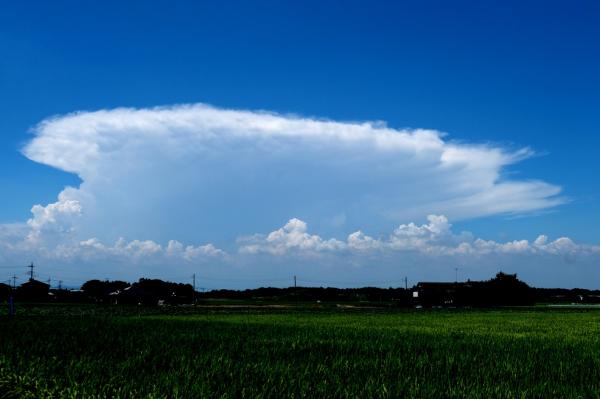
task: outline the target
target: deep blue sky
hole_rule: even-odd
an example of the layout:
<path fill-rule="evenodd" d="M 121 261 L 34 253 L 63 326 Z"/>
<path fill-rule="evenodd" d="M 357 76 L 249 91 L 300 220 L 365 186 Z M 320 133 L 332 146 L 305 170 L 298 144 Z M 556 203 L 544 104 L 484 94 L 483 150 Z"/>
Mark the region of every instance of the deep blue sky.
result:
<path fill-rule="evenodd" d="M 600 3 L 593 1 L 567 2 L 480 1 L 466 2 L 429 1 L 399 2 L 214 2 L 208 5 L 197 2 L 44 2 L 4 2 L 0 16 L 0 182 L 2 195 L 0 222 L 26 221 L 32 204 L 53 202 L 64 185 L 77 184 L 77 178 L 32 162 L 18 152 L 29 138 L 28 129 L 49 115 L 122 106 L 139 107 L 203 101 L 221 107 L 262 109 L 343 120 L 384 120 L 394 127 L 421 127 L 447 131 L 452 139 L 473 142 L 494 142 L 516 147 L 530 146 L 541 155 L 518 165 L 509 172 L 561 185 L 571 202 L 545 214 L 516 218 L 496 217 L 458 223 L 458 227 L 492 239 L 534 238 L 539 232 L 553 236 L 567 235 L 579 241 L 597 243 L 600 232 L 600 191 L 598 183 L 600 131 Z"/>

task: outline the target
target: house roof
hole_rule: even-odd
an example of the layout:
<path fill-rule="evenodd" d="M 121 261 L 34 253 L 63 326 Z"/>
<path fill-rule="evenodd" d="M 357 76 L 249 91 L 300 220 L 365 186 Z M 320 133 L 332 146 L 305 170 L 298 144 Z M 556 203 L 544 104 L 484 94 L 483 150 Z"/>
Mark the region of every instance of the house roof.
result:
<path fill-rule="evenodd" d="M 21 285 L 24 287 L 36 287 L 34 286 L 41 287 L 39 288 L 46 286 L 44 287 L 48 288 L 51 286 L 49 284 L 33 279 L 29 279 L 29 280 Z"/>

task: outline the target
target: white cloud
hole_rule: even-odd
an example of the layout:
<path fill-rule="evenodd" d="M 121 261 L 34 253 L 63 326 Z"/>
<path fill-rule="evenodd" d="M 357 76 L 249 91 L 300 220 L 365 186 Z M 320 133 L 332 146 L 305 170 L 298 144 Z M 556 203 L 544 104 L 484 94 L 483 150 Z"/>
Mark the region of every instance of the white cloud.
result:
<path fill-rule="evenodd" d="M 348 248 L 352 250 L 363 251 L 368 251 L 381 249 L 384 245 L 381 241 L 369 236 L 364 234 L 361 230 L 355 232 L 350 234 L 347 239 L 347 244 Z"/>
<path fill-rule="evenodd" d="M 54 232 L 39 234 L 42 230 L 36 230 L 35 241 L 31 238 L 32 230 L 21 226 L 10 234 L 6 234 L 7 228 L 0 228 L 0 261 L 16 264 L 22 263 L 24 259 L 36 259 L 42 261 L 74 262 L 81 261 L 94 263 L 99 261 L 108 262 L 107 267 L 128 262 L 139 263 L 147 262 L 152 263 L 163 262 L 167 263 L 181 260 L 192 263 L 227 257 L 227 253 L 210 243 L 198 246 L 190 245 L 185 246 L 177 241 L 171 239 L 165 247 L 152 240 L 140 240 L 136 239 L 129 241 L 123 238 L 119 238 L 112 244 L 107 244 L 96 238 L 91 238 L 79 241 L 71 235 L 61 235 L 62 240 L 58 241 Z"/>
<path fill-rule="evenodd" d="M 181 243 L 175 240 L 170 240 L 166 249 L 167 255 L 175 257 L 180 256 L 186 259 L 191 260 L 206 256 L 221 256 L 227 254 L 222 250 L 217 248 L 212 244 L 208 244 L 200 246 L 193 246 L 191 245 L 185 246 Z"/>
<path fill-rule="evenodd" d="M 191 261 L 223 256 L 227 254 L 222 250 L 217 248 L 213 245 L 209 244 L 198 246 L 189 245 L 185 246 L 181 243 L 171 239 L 165 247 L 151 240 L 137 240 L 127 241 L 121 237 L 112 245 L 108 246 L 102 243 L 96 238 L 80 241 L 77 245 L 65 246 L 61 248 L 70 252 L 70 257 L 83 255 L 88 257 L 92 256 L 99 257 L 118 257 L 133 260 L 159 258 L 166 257 L 172 259 L 183 259 Z"/>
<path fill-rule="evenodd" d="M 45 120 L 34 129 L 35 137 L 24 147 L 24 154 L 32 160 L 77 174 L 82 180 L 80 188 L 68 188 L 63 194 L 73 207 L 76 203 L 82 213 L 72 225 L 82 239 L 92 236 L 111 241 L 120 236 L 137 237 L 150 233 L 153 239 L 166 241 L 175 236 L 182 236 L 188 241 L 233 240 L 236 236 L 266 229 L 281 219 L 294 215 L 321 223 L 339 233 L 342 228 L 377 228 L 408 220 L 420 219 L 431 213 L 444 214 L 454 220 L 499 214 L 524 213 L 553 207 L 564 202 L 560 187 L 536 180 L 518 180 L 506 177 L 505 169 L 531 155 L 530 149 L 511 151 L 496 145 L 474 145 L 451 142 L 439 131 L 420 129 L 393 129 L 380 122 L 339 122 L 263 112 L 228 110 L 197 104 L 147 109 L 119 109 L 75 113 Z M 50 206 L 35 208 L 41 222 L 55 211 Z M 67 202 L 60 199 L 57 203 L 66 206 Z"/>
<path fill-rule="evenodd" d="M 47 258 L 70 261 L 83 260 L 103 260 L 116 263 L 129 262 L 147 262 L 154 263 L 162 261 L 177 261 L 181 260 L 192 262 L 209 260 L 226 256 L 225 252 L 211 244 L 197 246 L 189 245 L 185 246 L 180 242 L 172 240 L 165 246 L 151 240 L 134 240 L 130 241 L 120 238 L 111 245 L 106 245 L 95 237 L 77 242 L 63 243 L 50 250 L 46 250 L 42 255 Z"/>
<path fill-rule="evenodd" d="M 28 239 L 29 225 L 3 225 L 0 229 L 0 264 L 22 264 L 24 259 L 32 259 L 43 265 L 42 269 L 64 276 L 66 270 L 83 280 L 97 276 L 128 276 L 134 278 L 151 274 L 168 277 L 173 275 L 187 277 L 193 272 L 212 269 L 224 286 L 233 286 L 240 271 L 266 276 L 277 275 L 281 270 L 292 269 L 293 273 L 311 273 L 313 281 L 320 279 L 340 280 L 373 281 L 373 275 L 379 275 L 382 284 L 399 273 L 407 273 L 418 279 L 444 279 L 444 268 L 461 265 L 461 270 L 473 277 L 486 278 L 501 269 L 520 273 L 528 277 L 537 276 L 538 280 L 528 282 L 564 286 L 564 275 L 577 270 L 587 270 L 585 279 L 568 284 L 594 287 L 594 278 L 599 274 L 595 267 L 600 253 L 599 247 L 579 244 L 566 237 L 550 240 L 543 235 L 531 242 L 524 240 L 501 242 L 476 238 L 467 232 L 455 233 L 446 216 L 430 215 L 423 225 L 412 223 L 400 225 L 386 237 L 374 238 L 360 231 L 349 234 L 345 240 L 326 238 L 310 233 L 306 223 L 296 218 L 290 220 L 282 227 L 267 234 L 257 234 L 239 238 L 237 252 L 229 254 L 211 244 L 193 246 L 172 239 L 164 246 L 152 240 L 127 240 L 120 238 L 108 245 L 97 238 L 76 241 L 69 233 L 61 243 L 51 247 L 47 241 L 38 241 L 46 244 L 35 247 Z M 55 273 L 52 265 L 58 265 L 59 271 Z M 43 240 L 45 233 L 38 236 Z"/>
<path fill-rule="evenodd" d="M 547 236 L 541 234 L 532 244 L 527 240 L 518 240 L 503 242 L 473 238 L 471 233 L 465 232 L 455 235 L 447 218 L 442 215 L 428 215 L 426 224 L 418 225 L 413 223 L 400 225 L 386 239 L 376 239 L 359 231 L 349 234 L 345 242 L 335 239 L 324 239 L 317 235 L 309 235 L 307 224 L 299 219 L 291 219 L 285 226 L 266 235 L 259 234 L 240 240 L 240 253 L 268 253 L 273 255 L 300 254 L 313 254 L 317 252 L 363 252 L 383 251 L 400 253 L 405 252 L 414 252 L 434 256 L 458 256 L 462 255 L 479 256 L 493 254 L 538 254 L 563 255 L 590 254 L 596 252 L 596 247 L 577 244 L 567 237 L 562 237 L 550 242 Z"/>
<path fill-rule="evenodd" d="M 38 242 L 42 233 L 46 233 L 50 232 L 58 234 L 64 234 L 72 231 L 73 219 L 81 215 L 82 209 L 81 205 L 78 200 L 69 199 L 68 194 L 73 190 L 65 190 L 59 194 L 58 201 L 45 206 L 38 205 L 34 205 L 31 210 L 33 217 L 26 222 L 30 229 L 27 239 L 34 243 Z"/>
<path fill-rule="evenodd" d="M 335 239 L 325 240 L 316 235 L 311 235 L 307 233 L 307 224 L 299 219 L 292 218 L 281 228 L 268 234 L 267 236 L 257 235 L 240 239 L 239 242 L 243 244 L 239 250 L 243 253 L 253 253 L 266 252 L 275 255 L 279 255 L 284 254 L 290 251 L 299 251 L 308 253 L 337 250 L 343 248 L 345 244 Z"/>
<path fill-rule="evenodd" d="M 349 265 L 377 274 L 376 264 L 391 275 L 409 264 L 431 271 L 448 261 L 479 266 L 505 256 L 526 267 L 533 258 L 559 262 L 600 254 L 600 247 L 580 245 L 567 238 L 498 242 L 453 232 L 450 221 L 500 214 L 521 214 L 554 207 L 564 202 L 560 187 L 539 180 L 519 179 L 507 173 L 507 169 L 533 154 L 528 148 L 512 150 L 493 144 L 474 145 L 450 141 L 442 132 L 423 129 L 394 129 L 377 122 L 340 122 L 264 112 L 228 110 L 198 104 L 146 109 L 119 109 L 76 113 L 47 119 L 34 128 L 35 137 L 22 150 L 29 159 L 79 175 L 81 186 L 63 189 L 55 203 L 33 206 L 31 220 L 17 225 L 0 225 L 0 262 L 8 264 L 32 258 L 60 264 L 64 262 L 117 270 L 115 265 L 159 265 L 211 263 L 260 267 L 254 260 L 267 258 L 266 264 L 311 256 L 320 261 L 304 267 L 327 268 L 326 274 L 346 273 Z M 328 236 L 341 237 L 352 231 L 345 239 L 327 238 L 309 232 L 306 221 Z M 268 234 L 251 234 L 267 231 L 293 215 L 299 216 Z M 364 232 L 392 231 L 387 237 L 373 237 Z M 426 219 L 427 223 L 419 225 L 405 221 Z"/>

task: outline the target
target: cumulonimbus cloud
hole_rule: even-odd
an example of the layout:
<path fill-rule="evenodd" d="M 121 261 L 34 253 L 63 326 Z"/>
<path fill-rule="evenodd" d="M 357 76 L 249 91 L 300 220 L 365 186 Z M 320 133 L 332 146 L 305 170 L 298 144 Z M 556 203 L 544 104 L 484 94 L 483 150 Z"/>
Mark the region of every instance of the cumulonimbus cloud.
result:
<path fill-rule="evenodd" d="M 211 241 L 218 234 L 228 239 L 262 230 L 294 215 L 314 223 L 334 219 L 344 221 L 339 230 L 378 227 L 422 218 L 429 214 L 443 214 L 454 220 L 500 214 L 530 212 L 553 207 L 564 202 L 560 187 L 537 180 L 518 180 L 504 176 L 505 168 L 531 155 L 528 149 L 510 151 L 500 146 L 463 144 L 449 141 L 439 131 L 420 129 L 394 129 L 375 122 L 350 123 L 262 112 L 219 109 L 201 104 L 145 109 L 124 108 L 71 114 L 47 119 L 33 129 L 35 136 L 22 150 L 29 159 L 78 175 L 82 181 L 80 187 L 64 190 L 57 206 L 68 204 L 82 207 L 76 228 L 82 234 L 112 240 L 121 235 L 136 237 L 151 233 L 152 238 L 166 240 L 178 235 L 187 240 Z M 38 206 L 34 221 L 53 212 Z"/>
<path fill-rule="evenodd" d="M 512 150 L 498 145 L 452 142 L 441 132 L 424 129 L 393 129 L 380 122 L 342 122 L 266 112 L 221 109 L 202 104 L 142 109 L 123 108 L 70 114 L 46 119 L 33 129 L 34 136 L 22 151 L 31 160 L 78 175 L 82 181 L 79 187 L 67 187 L 53 204 L 34 205 L 30 221 L 15 225 L 0 225 L 0 259 L 34 253 L 43 258 L 95 264 L 115 262 L 198 263 L 217 259 L 243 263 L 254 256 L 289 259 L 289 255 L 334 256 L 357 259 L 375 256 L 395 265 L 394 254 L 478 258 L 488 255 L 541 255 L 559 258 L 600 253 L 597 247 L 579 245 L 567 238 L 550 241 L 542 235 L 537 240 L 501 243 L 473 238 L 469 233 L 453 233 L 449 221 L 501 214 L 520 214 L 551 208 L 566 202 L 559 186 L 533 179 L 518 179 L 504 172 L 511 166 L 534 154 L 527 148 Z M 371 237 L 366 231 L 392 231 L 387 237 Z M 427 223 L 420 225 L 406 222 L 428 217 Z M 289 219 L 284 226 L 266 234 L 254 234 L 267 231 Z M 309 233 L 307 221 L 313 226 L 322 235 Z M 322 238 L 323 230 L 329 236 L 341 238 Z"/>

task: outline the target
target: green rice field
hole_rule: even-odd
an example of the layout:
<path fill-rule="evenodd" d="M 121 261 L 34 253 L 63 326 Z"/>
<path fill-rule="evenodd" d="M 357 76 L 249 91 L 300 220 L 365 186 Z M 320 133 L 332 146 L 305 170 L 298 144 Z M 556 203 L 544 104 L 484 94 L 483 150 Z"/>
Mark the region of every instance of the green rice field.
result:
<path fill-rule="evenodd" d="M 15 320 L 0 319 L 0 398 L 331 398 L 464 398 L 600 398 L 600 311 L 591 309 L 439 310 L 384 311 L 375 309 L 245 308 L 183 308 L 149 309 L 46 305 L 21 309 Z"/>

